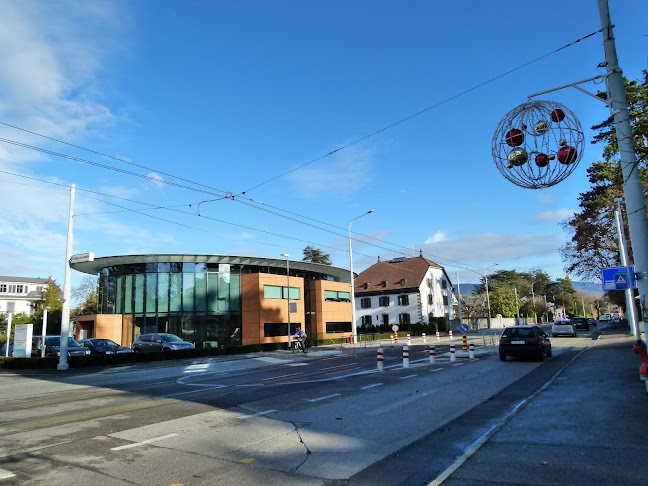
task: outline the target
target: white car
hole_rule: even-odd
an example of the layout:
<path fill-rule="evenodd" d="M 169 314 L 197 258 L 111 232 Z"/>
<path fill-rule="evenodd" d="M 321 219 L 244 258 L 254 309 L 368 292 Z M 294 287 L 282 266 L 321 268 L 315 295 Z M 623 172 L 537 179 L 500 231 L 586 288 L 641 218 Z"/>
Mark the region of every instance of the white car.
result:
<path fill-rule="evenodd" d="M 551 333 L 553 337 L 561 335 L 566 335 L 576 337 L 576 332 L 573 325 L 571 321 L 567 319 L 558 319 L 554 321 L 551 329 Z"/>
<path fill-rule="evenodd" d="M 610 321 L 611 319 L 611 314 L 607 313 L 605 314 L 604 314 L 599 317 L 599 321 L 601 322 L 606 321 Z"/>

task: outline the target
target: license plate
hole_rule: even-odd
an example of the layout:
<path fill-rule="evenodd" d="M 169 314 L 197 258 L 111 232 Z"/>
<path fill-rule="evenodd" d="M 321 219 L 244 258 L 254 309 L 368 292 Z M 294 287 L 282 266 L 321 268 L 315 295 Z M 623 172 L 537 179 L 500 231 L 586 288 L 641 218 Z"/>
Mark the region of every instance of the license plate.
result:
<path fill-rule="evenodd" d="M 525 344 L 525 341 L 511 341 L 511 344 Z"/>

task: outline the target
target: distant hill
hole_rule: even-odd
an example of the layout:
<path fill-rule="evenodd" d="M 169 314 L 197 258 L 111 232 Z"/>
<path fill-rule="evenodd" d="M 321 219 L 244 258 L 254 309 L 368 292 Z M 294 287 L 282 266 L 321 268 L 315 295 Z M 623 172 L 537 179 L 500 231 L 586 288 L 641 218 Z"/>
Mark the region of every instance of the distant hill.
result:
<path fill-rule="evenodd" d="M 576 290 L 582 290 L 586 292 L 599 294 L 603 295 L 602 287 L 600 283 L 587 282 L 579 282 L 573 281 L 572 284 Z M 481 284 L 471 283 L 461 283 L 460 285 L 461 295 L 471 295 L 475 288 Z M 455 288 L 456 291 L 456 285 Z"/>

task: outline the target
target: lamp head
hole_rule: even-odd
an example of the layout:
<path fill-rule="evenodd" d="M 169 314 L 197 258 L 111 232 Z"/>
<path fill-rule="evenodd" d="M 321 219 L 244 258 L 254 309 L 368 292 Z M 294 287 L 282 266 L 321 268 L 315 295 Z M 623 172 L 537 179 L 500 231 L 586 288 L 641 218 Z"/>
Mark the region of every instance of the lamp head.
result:
<path fill-rule="evenodd" d="M 286 253 L 282 253 L 281 256 L 287 258 L 290 256 L 290 255 Z"/>

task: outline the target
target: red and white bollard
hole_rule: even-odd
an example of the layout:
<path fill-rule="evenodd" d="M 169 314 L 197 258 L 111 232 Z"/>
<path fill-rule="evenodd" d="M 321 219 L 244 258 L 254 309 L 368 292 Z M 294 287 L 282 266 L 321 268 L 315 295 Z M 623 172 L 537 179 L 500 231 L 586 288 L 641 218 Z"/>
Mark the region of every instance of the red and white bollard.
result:
<path fill-rule="evenodd" d="M 471 340 L 471 342 L 469 342 L 469 357 L 470 359 L 474 359 L 475 358 L 474 345 L 474 344 Z"/>
<path fill-rule="evenodd" d="M 395 340 L 394 342 L 394 335 L 390 335 L 391 344 L 394 344 Z"/>
<path fill-rule="evenodd" d="M 429 345 L 429 359 L 431 364 L 434 364 L 435 362 L 435 346 L 433 345 Z"/>
<path fill-rule="evenodd" d="M 409 348 L 408 346 L 404 346 L 403 349 L 403 367 L 405 368 L 409 368 L 410 364 L 409 363 Z"/>
<path fill-rule="evenodd" d="M 383 359 L 383 350 L 382 348 L 378 348 L 377 351 L 377 370 L 379 371 L 383 371 L 384 364 Z"/>
<path fill-rule="evenodd" d="M 426 343 L 426 333 L 422 333 L 423 343 Z"/>
<path fill-rule="evenodd" d="M 436 337 L 437 341 L 440 341 L 440 332 L 437 331 L 436 333 Z"/>
<path fill-rule="evenodd" d="M 453 339 L 453 333 L 450 329 L 449 333 L 449 337 L 452 342 Z"/>
<path fill-rule="evenodd" d="M 451 362 L 453 362 L 456 360 L 455 345 L 456 344 L 452 343 L 450 345 L 450 352 Z"/>
<path fill-rule="evenodd" d="M 407 340 L 408 346 L 411 345 L 411 339 L 410 334 L 407 334 Z"/>

